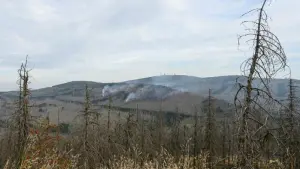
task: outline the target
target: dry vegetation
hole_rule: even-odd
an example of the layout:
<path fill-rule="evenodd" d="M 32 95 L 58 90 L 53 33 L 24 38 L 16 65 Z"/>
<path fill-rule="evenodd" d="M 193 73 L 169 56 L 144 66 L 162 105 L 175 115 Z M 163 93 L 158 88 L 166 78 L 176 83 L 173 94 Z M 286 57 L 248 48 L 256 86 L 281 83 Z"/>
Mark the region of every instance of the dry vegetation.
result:
<path fill-rule="evenodd" d="M 201 111 L 195 107 L 193 119 L 189 124 L 183 122 L 181 116 L 166 117 L 162 111 L 151 114 L 146 114 L 137 107 L 135 112 L 113 112 L 118 115 L 112 119 L 111 101 L 105 115 L 94 109 L 90 99 L 91 90 L 86 86 L 85 103 L 75 125 L 71 128 L 66 124 L 67 132 L 63 134 L 58 112 L 57 125 L 50 124 L 49 118 L 36 118 L 31 115 L 30 91 L 28 86 L 30 76 L 27 67 L 27 61 L 21 65 L 19 72 L 19 98 L 16 103 L 15 113 L 7 122 L 7 129 L 1 138 L 0 151 L 0 165 L 6 169 L 88 169 L 185 169 L 216 169 L 235 168 L 246 169 L 250 168 L 261 169 L 296 169 L 300 167 L 298 111 L 297 100 L 295 93 L 296 88 L 290 79 L 288 105 L 283 104 L 272 98 L 271 93 L 268 89 L 268 82 L 277 72 L 286 67 L 286 57 L 278 39 L 269 29 L 267 24 L 268 16 L 264 10 L 267 0 L 265 0 L 262 7 L 251 11 L 258 13 L 258 20 L 243 23 L 250 23 L 255 27 L 246 29 L 250 32 L 243 37 L 250 36 L 254 50 L 253 55 L 243 65 L 244 74 L 248 79 L 246 84 L 239 84 L 240 88 L 235 98 L 237 119 L 228 118 L 216 119 L 215 112 L 214 99 L 209 89 L 209 96 L 202 104 Z M 259 78 L 263 84 L 263 88 L 253 88 L 253 78 Z M 283 108 L 278 111 L 267 106 L 268 105 L 278 104 Z M 205 114 L 207 118 L 200 118 L 199 113 Z"/>

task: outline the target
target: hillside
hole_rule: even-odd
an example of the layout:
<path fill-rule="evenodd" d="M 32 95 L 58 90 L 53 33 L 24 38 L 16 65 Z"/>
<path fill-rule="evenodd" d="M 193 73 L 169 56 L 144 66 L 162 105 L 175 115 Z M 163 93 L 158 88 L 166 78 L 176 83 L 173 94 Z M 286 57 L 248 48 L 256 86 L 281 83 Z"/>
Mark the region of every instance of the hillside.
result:
<path fill-rule="evenodd" d="M 212 94 L 216 99 L 215 106 L 223 111 L 219 112 L 228 112 L 233 109 L 232 105 L 234 96 L 237 90 L 236 83 L 237 76 L 224 76 L 203 78 L 191 76 L 175 75 L 164 75 L 144 78 L 117 83 L 101 83 L 86 81 L 75 81 L 31 91 L 31 99 L 34 105 L 38 108 L 37 115 L 47 112 L 57 112 L 57 107 L 64 107 L 64 113 L 62 113 L 62 118 L 68 120 L 73 119 L 80 110 L 84 101 L 85 85 L 86 83 L 92 91 L 91 94 L 92 101 L 94 105 L 107 105 L 110 97 L 113 105 L 117 107 L 130 108 L 136 108 L 138 103 L 139 109 L 158 111 L 158 110 L 169 111 L 175 111 L 177 108 L 180 112 L 189 114 L 193 113 L 196 109 L 200 109 L 202 101 L 207 97 L 209 89 L 212 89 Z M 288 83 L 288 79 L 275 79 L 271 81 L 271 90 L 277 99 L 282 100 L 287 97 Z M 17 99 L 18 94 L 15 90 L 10 92 L 4 92 L 0 93 L 1 107 L 0 111 L 1 115 L 11 113 L 8 109 L 12 110 L 11 108 L 13 100 Z M 241 77 L 239 79 L 240 83 L 245 83 L 245 78 Z M 300 80 L 295 80 L 296 85 L 300 84 Z M 257 80 L 255 85 L 260 86 Z"/>
<path fill-rule="evenodd" d="M 228 102 L 232 103 L 235 94 L 237 90 L 236 82 L 237 78 L 239 83 L 246 84 L 246 78 L 241 76 L 226 76 L 210 77 L 202 78 L 193 76 L 175 75 L 165 75 L 163 76 L 156 76 L 139 79 L 134 80 L 126 81 L 126 83 L 133 84 L 145 84 L 160 85 L 183 91 L 186 91 L 204 96 L 207 96 L 209 87 L 212 91 L 212 94 L 216 97 L 220 99 L 226 100 Z M 282 100 L 286 98 L 288 94 L 288 87 L 289 79 L 272 79 L 270 83 L 271 88 L 270 89 L 276 99 Z M 254 80 L 255 87 L 260 87 L 261 85 L 260 80 Z M 300 85 L 300 81 L 295 79 L 294 83 L 296 86 Z"/>

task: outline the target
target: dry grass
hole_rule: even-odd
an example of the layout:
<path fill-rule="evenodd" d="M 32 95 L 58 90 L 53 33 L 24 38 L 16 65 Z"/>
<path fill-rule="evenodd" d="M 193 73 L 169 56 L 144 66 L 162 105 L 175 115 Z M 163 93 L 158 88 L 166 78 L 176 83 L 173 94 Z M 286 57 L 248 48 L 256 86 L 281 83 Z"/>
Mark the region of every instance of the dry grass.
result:
<path fill-rule="evenodd" d="M 22 160 L 20 169 L 79 169 L 83 166 L 78 166 L 79 162 L 80 155 L 73 154 L 72 150 L 70 151 L 63 150 L 59 151 L 58 147 L 58 143 L 66 141 L 66 140 L 58 135 L 54 134 L 49 134 L 50 130 L 57 127 L 56 125 L 50 125 L 44 121 L 40 123 L 40 125 L 30 129 L 27 146 L 25 148 L 25 152 Z M 201 153 L 194 161 L 194 157 L 181 155 L 179 158 L 174 157 L 163 148 L 162 151 L 155 159 L 151 160 L 147 160 L 143 162 L 124 156 L 112 158 L 108 163 L 108 167 L 103 164 L 96 167 L 99 169 L 195 169 L 193 168 L 202 169 L 207 169 L 207 163 L 206 163 L 208 155 L 207 153 Z M 282 169 L 283 165 L 277 160 L 273 160 L 265 164 L 260 164 L 260 169 Z M 5 169 L 12 169 L 13 162 L 8 159 L 4 168 Z M 217 169 L 222 168 L 229 168 L 229 166 L 213 166 Z"/>
<path fill-rule="evenodd" d="M 48 131 L 52 128 L 56 128 L 56 125 L 48 125 L 43 124 L 37 129 L 30 129 L 30 134 L 29 134 L 27 146 L 25 148 L 25 152 L 23 156 L 20 169 L 70 169 L 75 168 L 77 161 L 78 156 L 71 155 L 71 151 L 67 152 L 68 151 L 61 151 L 63 152 L 58 151 L 57 144 L 62 139 L 58 136 L 54 135 L 50 135 Z M 13 164 L 9 159 L 5 165 L 4 169 L 15 168 L 13 167 L 8 167 Z"/>
<path fill-rule="evenodd" d="M 56 125 L 48 125 L 42 122 L 42 125 L 36 129 L 30 129 L 30 134 L 28 138 L 28 143 L 25 149 L 25 152 L 22 160 L 20 169 L 70 169 L 81 168 L 77 166 L 79 155 L 72 155 L 72 151 L 58 151 L 58 141 L 63 141 L 62 138 L 54 134 L 50 135 L 48 131 L 52 128 L 56 128 Z M 173 157 L 166 151 L 162 151 L 160 155 L 161 160 L 157 159 L 151 161 L 147 161 L 142 164 L 132 159 L 125 157 L 115 158 L 109 162 L 109 167 L 103 165 L 98 167 L 100 169 L 106 169 L 110 168 L 119 169 L 138 169 L 142 168 L 147 169 L 154 169 L 158 168 L 173 169 L 178 169 L 180 168 L 189 169 L 193 168 L 193 158 L 188 156 L 182 156 L 177 160 Z M 197 157 L 197 168 L 205 169 L 205 163 L 206 155 L 204 155 Z M 14 168 L 12 161 L 8 160 L 7 161 L 4 169 L 9 169 Z"/>
<path fill-rule="evenodd" d="M 50 136 L 47 131 L 51 127 L 56 127 L 54 126 L 47 126 L 49 127 L 44 127 L 38 130 L 31 130 L 29 138 L 29 142 L 26 148 L 24 156 L 21 165 L 21 169 L 76 169 L 83 168 L 77 166 L 79 155 L 72 155 L 71 151 L 66 151 L 58 152 L 57 145 L 57 141 L 63 139 L 56 136 Z M 103 165 L 96 168 L 101 169 L 159 169 L 194 169 L 194 157 L 186 156 L 182 156 L 178 159 L 176 159 L 167 152 L 163 151 L 160 156 L 160 159 L 155 159 L 151 161 L 147 161 L 142 164 L 138 162 L 133 159 L 123 156 L 119 158 L 115 158 L 109 162 L 109 167 Z M 201 153 L 203 154 L 197 157 L 195 165 L 197 169 L 207 169 L 206 165 L 207 155 L 206 153 Z M 276 161 L 271 161 L 267 164 L 261 165 L 260 169 L 282 169 L 282 165 L 279 161 L 275 160 Z M 10 161 L 8 160 L 4 169 L 10 169 L 14 167 L 9 168 Z M 228 167 L 224 166 L 215 166 L 216 169 L 219 168 Z"/>

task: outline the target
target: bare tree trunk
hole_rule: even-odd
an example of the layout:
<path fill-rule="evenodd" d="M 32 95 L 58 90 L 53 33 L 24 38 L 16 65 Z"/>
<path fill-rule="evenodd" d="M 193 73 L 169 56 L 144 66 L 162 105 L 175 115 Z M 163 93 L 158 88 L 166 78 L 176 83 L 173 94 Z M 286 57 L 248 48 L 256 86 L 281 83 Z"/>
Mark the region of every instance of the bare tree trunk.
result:
<path fill-rule="evenodd" d="M 29 96 L 30 94 L 28 86 L 29 80 L 29 71 L 27 68 L 27 56 L 26 59 L 25 63 L 21 65 L 21 67 L 18 72 L 19 74 L 19 79 L 20 85 L 19 87 L 20 91 L 18 109 L 16 113 L 16 117 L 18 132 L 18 139 L 15 151 L 15 156 L 11 159 L 15 159 L 15 165 L 16 169 L 19 169 L 21 165 L 22 159 L 24 154 L 24 150 L 27 143 L 27 139 L 29 131 L 29 123 L 30 119 L 29 108 Z"/>
<path fill-rule="evenodd" d="M 111 106 L 112 102 L 111 104 L 112 100 L 110 96 L 109 98 L 108 112 L 107 127 L 108 141 L 109 145 L 111 142 L 110 130 L 111 120 L 111 116 L 110 118 L 111 114 Z"/>
<path fill-rule="evenodd" d="M 239 42 L 242 37 L 252 37 L 246 42 L 253 42 L 254 51 L 252 56 L 245 61 L 241 67 L 247 76 L 246 86 L 239 83 L 240 87 L 235 97 L 235 104 L 237 107 L 237 98 L 240 91 L 244 90 L 244 100 L 242 104 L 242 109 L 239 121 L 238 138 L 238 165 L 240 168 L 253 167 L 253 161 L 256 155 L 255 152 L 261 151 L 256 148 L 252 138 L 255 130 L 252 126 L 254 122 L 260 126 L 258 130 L 260 130 L 262 125 L 258 120 L 252 118 L 254 113 L 255 113 L 253 109 L 254 105 L 261 107 L 259 98 L 262 99 L 275 101 L 272 96 L 269 89 L 269 80 L 280 70 L 284 69 L 286 66 L 286 57 L 283 49 L 277 37 L 268 29 L 268 17 L 264 9 L 265 5 L 268 0 L 264 0 L 261 7 L 250 11 L 243 15 L 245 15 L 254 12 L 258 12 L 258 19 L 254 21 L 244 21 L 243 24 L 252 24 L 256 26 L 253 28 L 246 28 L 246 30 L 250 32 L 239 37 Z M 254 78 L 258 78 L 263 85 L 263 89 L 255 88 L 253 85 Z"/>
<path fill-rule="evenodd" d="M 60 139 L 58 139 L 60 134 L 60 111 L 58 108 L 57 117 L 57 126 L 56 131 L 57 129 L 56 133 L 57 141 L 57 156 L 59 156 L 59 149 Z"/>
<path fill-rule="evenodd" d="M 159 128 L 158 135 L 159 133 L 158 138 L 159 146 L 159 150 L 158 169 L 161 169 L 163 167 L 162 164 L 162 158 L 163 144 L 162 140 L 163 130 L 163 118 L 162 105 L 162 101 L 161 99 L 159 112 L 158 116 Z"/>
<path fill-rule="evenodd" d="M 197 142 L 198 138 L 198 112 L 195 106 L 194 119 L 194 140 L 193 155 L 193 167 L 194 169 L 198 168 L 197 164 L 198 158 L 198 140 Z"/>
<path fill-rule="evenodd" d="M 214 158 L 213 160 L 215 153 L 214 144 L 215 140 L 214 135 L 216 131 L 215 130 L 215 122 L 213 106 L 211 93 L 211 89 L 209 89 L 209 94 L 208 99 L 203 102 L 208 102 L 208 104 L 204 106 L 207 107 L 206 110 L 206 114 L 207 114 L 206 118 L 205 135 L 204 145 L 205 145 L 204 149 L 208 152 L 207 161 L 207 167 L 208 169 L 212 169 L 213 168 Z"/>
<path fill-rule="evenodd" d="M 223 124 L 222 139 L 222 155 L 223 163 L 225 166 L 226 162 L 226 127 L 225 118 L 222 122 Z"/>
<path fill-rule="evenodd" d="M 228 165 L 232 164 L 231 163 L 232 150 L 231 146 L 232 142 L 232 139 L 230 131 L 230 126 L 228 120 L 227 123 L 227 134 L 226 132 L 228 139 L 228 156 L 227 154 L 228 158 L 227 161 L 228 159 Z"/>
<path fill-rule="evenodd" d="M 141 158 L 141 164 L 140 164 L 142 168 L 144 165 L 144 159 L 146 155 L 145 144 L 145 136 L 146 138 L 145 134 L 146 135 L 144 123 L 144 116 L 142 113 L 141 126 L 141 148 L 143 155 Z"/>
<path fill-rule="evenodd" d="M 87 84 L 85 87 L 85 101 L 83 114 L 84 120 L 83 140 L 83 157 L 84 169 L 90 168 L 91 167 L 89 163 L 89 159 L 88 155 L 89 149 L 88 134 L 89 136 L 88 130 L 89 132 L 90 118 L 90 111 L 91 107 L 90 96 L 89 90 Z"/>

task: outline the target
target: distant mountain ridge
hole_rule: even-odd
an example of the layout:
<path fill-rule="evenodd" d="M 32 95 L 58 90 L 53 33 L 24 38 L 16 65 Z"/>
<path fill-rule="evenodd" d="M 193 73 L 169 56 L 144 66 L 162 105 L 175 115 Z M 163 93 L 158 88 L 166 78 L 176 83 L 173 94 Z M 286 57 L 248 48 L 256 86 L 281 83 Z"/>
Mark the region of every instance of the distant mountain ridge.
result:
<path fill-rule="evenodd" d="M 220 117 L 233 115 L 234 111 L 233 101 L 237 90 L 236 79 L 241 83 L 246 84 L 246 78 L 241 76 L 225 76 L 201 78 L 192 76 L 178 75 L 163 75 L 143 78 L 116 83 L 102 83 L 87 81 L 74 81 L 56 85 L 31 91 L 31 103 L 38 107 L 33 111 L 38 115 L 50 113 L 55 120 L 59 106 L 65 108 L 61 115 L 61 119 L 67 120 L 72 120 L 78 112 L 82 111 L 82 106 L 84 102 L 85 90 L 86 83 L 92 91 L 90 92 L 92 104 L 100 110 L 102 106 L 107 106 L 110 99 L 112 102 L 112 106 L 122 108 L 134 110 L 138 106 L 140 110 L 156 111 L 177 112 L 177 108 L 180 113 L 189 114 L 193 114 L 196 110 L 201 111 L 203 103 L 207 98 L 209 89 L 211 89 L 215 107 L 217 110 L 216 115 Z M 5 116 L 10 115 L 15 108 L 13 103 L 18 97 L 18 91 L 11 91 L 9 92 L 0 92 L 0 115 Z M 276 99 L 283 100 L 287 98 L 288 94 L 288 89 L 289 79 L 273 79 L 270 83 L 270 89 Z M 300 80 L 294 80 L 295 86 L 300 86 Z M 255 80 L 254 86 L 259 87 L 259 81 Z M 296 95 L 300 96 L 298 92 Z"/>
<path fill-rule="evenodd" d="M 103 99 L 109 97 L 122 96 L 123 101 L 126 102 L 135 100 L 156 99 L 163 99 L 175 94 L 186 92 L 202 96 L 208 96 L 208 90 L 211 89 L 214 96 L 219 99 L 232 103 L 235 94 L 237 90 L 236 80 L 242 83 L 246 84 L 246 77 L 234 75 L 226 76 L 208 77 L 202 78 L 193 76 L 179 75 L 164 75 L 160 76 L 155 76 L 115 83 L 101 83 L 89 81 L 76 81 L 60 84 L 50 87 L 34 90 L 32 92 L 32 97 L 35 98 L 60 97 L 80 97 L 84 96 L 85 83 L 92 89 L 92 94 L 95 99 Z M 270 88 L 275 98 L 281 100 L 286 98 L 288 94 L 288 89 L 289 79 L 273 79 L 270 83 Z M 11 91 L 13 92 L 4 92 L 0 93 L 0 97 L 17 97 L 17 92 Z M 300 80 L 294 80 L 295 86 L 300 85 Z M 255 80 L 255 85 L 259 87 L 259 81 Z"/>
<path fill-rule="evenodd" d="M 214 96 L 220 99 L 225 100 L 229 102 L 233 102 L 233 99 L 238 88 L 236 81 L 240 82 L 238 83 L 246 84 L 246 77 L 242 76 L 232 75 L 226 76 L 208 77 L 202 78 L 193 76 L 175 75 L 165 75 L 161 76 L 156 76 L 139 79 L 127 81 L 124 83 L 137 84 L 145 84 L 160 85 L 169 87 L 178 90 L 185 91 L 197 94 L 204 96 L 207 96 L 209 88 Z M 272 79 L 270 82 L 270 90 L 275 98 L 280 100 L 286 99 L 288 95 L 288 91 L 289 79 Z M 261 83 L 257 78 L 254 82 L 254 87 L 260 88 Z M 294 80 L 294 85 L 300 86 L 300 80 Z M 296 94 L 299 95 L 299 93 Z"/>

